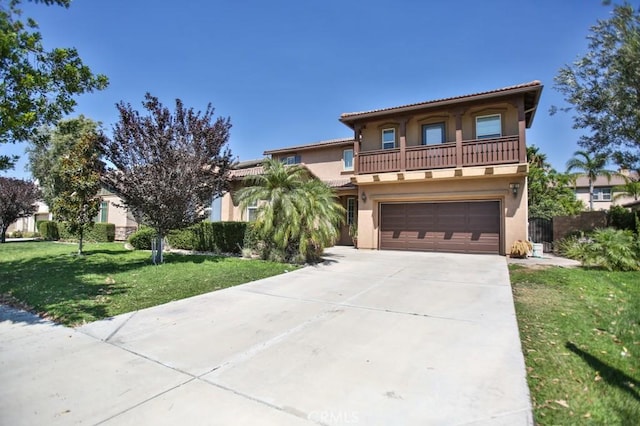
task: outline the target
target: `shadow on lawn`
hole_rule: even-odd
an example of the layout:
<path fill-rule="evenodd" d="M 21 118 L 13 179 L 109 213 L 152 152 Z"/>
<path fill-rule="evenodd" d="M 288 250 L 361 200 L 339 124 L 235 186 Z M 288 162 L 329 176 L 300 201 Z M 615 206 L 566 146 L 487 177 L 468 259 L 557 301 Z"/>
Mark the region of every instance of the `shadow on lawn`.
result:
<path fill-rule="evenodd" d="M 640 401 L 640 394 L 638 389 L 640 388 L 640 381 L 637 380 L 620 370 L 610 366 L 591 354 L 579 348 L 574 344 L 570 342 L 566 342 L 565 347 L 576 354 L 586 362 L 591 368 L 599 373 L 603 380 L 604 380 L 609 384 L 618 388 L 625 392 L 638 401 Z"/>
<path fill-rule="evenodd" d="M 109 297 L 126 293 L 129 289 L 129 284 L 115 283 L 113 275 L 151 266 L 151 258 L 134 256 L 131 252 L 99 248 L 86 250 L 84 255 L 80 256 L 70 253 L 33 257 L 1 262 L 0 267 L 0 295 L 5 295 L 0 302 L 16 308 L 23 309 L 69 325 L 109 317 Z M 225 258 L 218 256 L 169 254 L 165 255 L 165 264 L 174 264 L 219 262 Z"/>

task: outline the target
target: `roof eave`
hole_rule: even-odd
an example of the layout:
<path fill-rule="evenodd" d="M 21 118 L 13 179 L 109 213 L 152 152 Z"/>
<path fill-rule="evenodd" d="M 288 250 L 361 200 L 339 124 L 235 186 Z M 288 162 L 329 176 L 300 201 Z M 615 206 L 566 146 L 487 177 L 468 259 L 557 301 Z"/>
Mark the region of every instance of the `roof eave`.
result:
<path fill-rule="evenodd" d="M 386 116 L 395 116 L 400 114 L 452 105 L 479 101 L 494 98 L 506 97 L 529 92 L 535 92 L 535 99 L 534 104 L 536 108 L 538 103 L 543 86 L 542 84 L 520 87 L 498 92 L 487 93 L 439 101 L 429 102 L 420 104 L 388 109 L 345 116 L 340 116 L 339 121 L 353 129 L 355 122 L 377 118 L 382 118 Z M 529 122 L 533 121 L 534 110 L 531 115 Z"/>
<path fill-rule="evenodd" d="M 321 143 L 305 145 L 282 148 L 264 151 L 263 155 L 269 155 L 287 153 L 293 153 L 303 151 L 318 149 L 328 147 L 333 147 L 348 146 L 353 145 L 354 141 L 352 139 L 342 141 L 327 143 Z"/>

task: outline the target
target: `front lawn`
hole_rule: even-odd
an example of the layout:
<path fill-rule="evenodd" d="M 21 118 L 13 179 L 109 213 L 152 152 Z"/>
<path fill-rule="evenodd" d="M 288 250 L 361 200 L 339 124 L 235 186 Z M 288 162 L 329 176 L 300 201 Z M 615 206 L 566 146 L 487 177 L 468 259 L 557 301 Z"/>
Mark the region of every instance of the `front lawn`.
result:
<path fill-rule="evenodd" d="M 515 302 L 536 423 L 542 425 L 587 424 L 629 425 L 636 424 L 640 418 L 640 272 L 613 272 L 555 267 L 535 270 L 512 265 L 511 273 Z"/>
<path fill-rule="evenodd" d="M 150 251 L 127 251 L 121 243 L 86 244 L 84 257 L 75 255 L 77 245 L 47 242 L 0 243 L 0 301 L 24 307 L 67 325 L 76 325 L 224 288 L 291 271 L 295 266 L 264 261 L 212 256 L 167 254 L 164 265 L 154 266 L 150 264 Z"/>

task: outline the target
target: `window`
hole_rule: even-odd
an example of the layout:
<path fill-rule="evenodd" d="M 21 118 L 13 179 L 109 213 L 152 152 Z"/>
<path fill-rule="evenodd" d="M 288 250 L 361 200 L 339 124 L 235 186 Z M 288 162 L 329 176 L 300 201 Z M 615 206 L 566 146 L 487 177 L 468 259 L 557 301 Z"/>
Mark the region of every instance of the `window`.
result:
<path fill-rule="evenodd" d="M 252 202 L 247 208 L 247 212 L 246 216 L 248 222 L 254 222 L 257 218 L 258 207 L 257 206 L 257 202 Z"/>
<path fill-rule="evenodd" d="M 297 164 L 301 163 L 301 157 L 298 155 L 294 155 L 296 156 L 291 156 L 283 157 L 281 160 L 284 164 L 289 165 Z"/>
<path fill-rule="evenodd" d="M 502 136 L 501 127 L 501 117 L 498 113 L 494 115 L 481 116 L 476 117 L 476 138 L 481 139 L 501 137 Z"/>
<path fill-rule="evenodd" d="M 346 220 L 346 224 L 349 226 L 355 223 L 356 202 L 356 198 L 349 198 L 347 199 Z"/>
<path fill-rule="evenodd" d="M 343 169 L 346 170 L 352 170 L 354 169 L 353 164 L 353 149 L 347 149 L 343 151 Z"/>
<path fill-rule="evenodd" d="M 428 124 L 422 126 L 422 131 L 423 139 L 422 141 L 423 145 L 427 145 L 444 143 L 446 141 L 445 132 L 445 122 Z"/>
<path fill-rule="evenodd" d="M 611 201 L 611 188 L 594 188 L 593 195 L 593 200 L 596 201 Z"/>
<path fill-rule="evenodd" d="M 101 223 L 107 223 L 108 221 L 108 212 L 109 202 L 107 201 L 102 201 L 100 204 L 100 208 L 96 222 Z"/>
<path fill-rule="evenodd" d="M 395 148 L 395 129 L 393 128 L 389 128 L 387 129 L 383 129 L 382 132 L 382 148 L 385 149 L 391 149 Z"/>

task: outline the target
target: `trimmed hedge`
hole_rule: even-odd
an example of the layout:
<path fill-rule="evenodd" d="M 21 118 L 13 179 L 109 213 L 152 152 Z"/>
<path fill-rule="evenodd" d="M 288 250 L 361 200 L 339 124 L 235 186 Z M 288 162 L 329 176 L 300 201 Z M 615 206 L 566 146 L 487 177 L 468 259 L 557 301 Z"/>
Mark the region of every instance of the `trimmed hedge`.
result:
<path fill-rule="evenodd" d="M 211 222 L 205 221 L 181 230 L 171 231 L 167 237 L 168 244 L 174 248 L 221 253 L 230 253 L 239 254 L 244 246 L 245 234 L 247 227 L 247 222 Z"/>
<path fill-rule="evenodd" d="M 38 221 L 37 229 L 42 238 L 46 240 L 59 240 L 59 232 L 57 222 L 53 221 L 45 220 L 41 220 L 43 221 Z"/>
<path fill-rule="evenodd" d="M 107 223 L 96 223 L 91 226 L 88 225 L 84 227 L 84 231 L 83 240 L 87 242 L 113 242 L 115 238 L 115 224 Z M 65 240 L 78 240 L 78 234 L 73 234 L 69 231 L 65 222 L 59 222 L 58 224 L 59 238 Z"/>
<path fill-rule="evenodd" d="M 128 241 L 135 249 L 140 250 L 151 250 L 152 242 L 156 235 L 156 231 L 151 228 L 143 227 L 129 236 Z"/>

